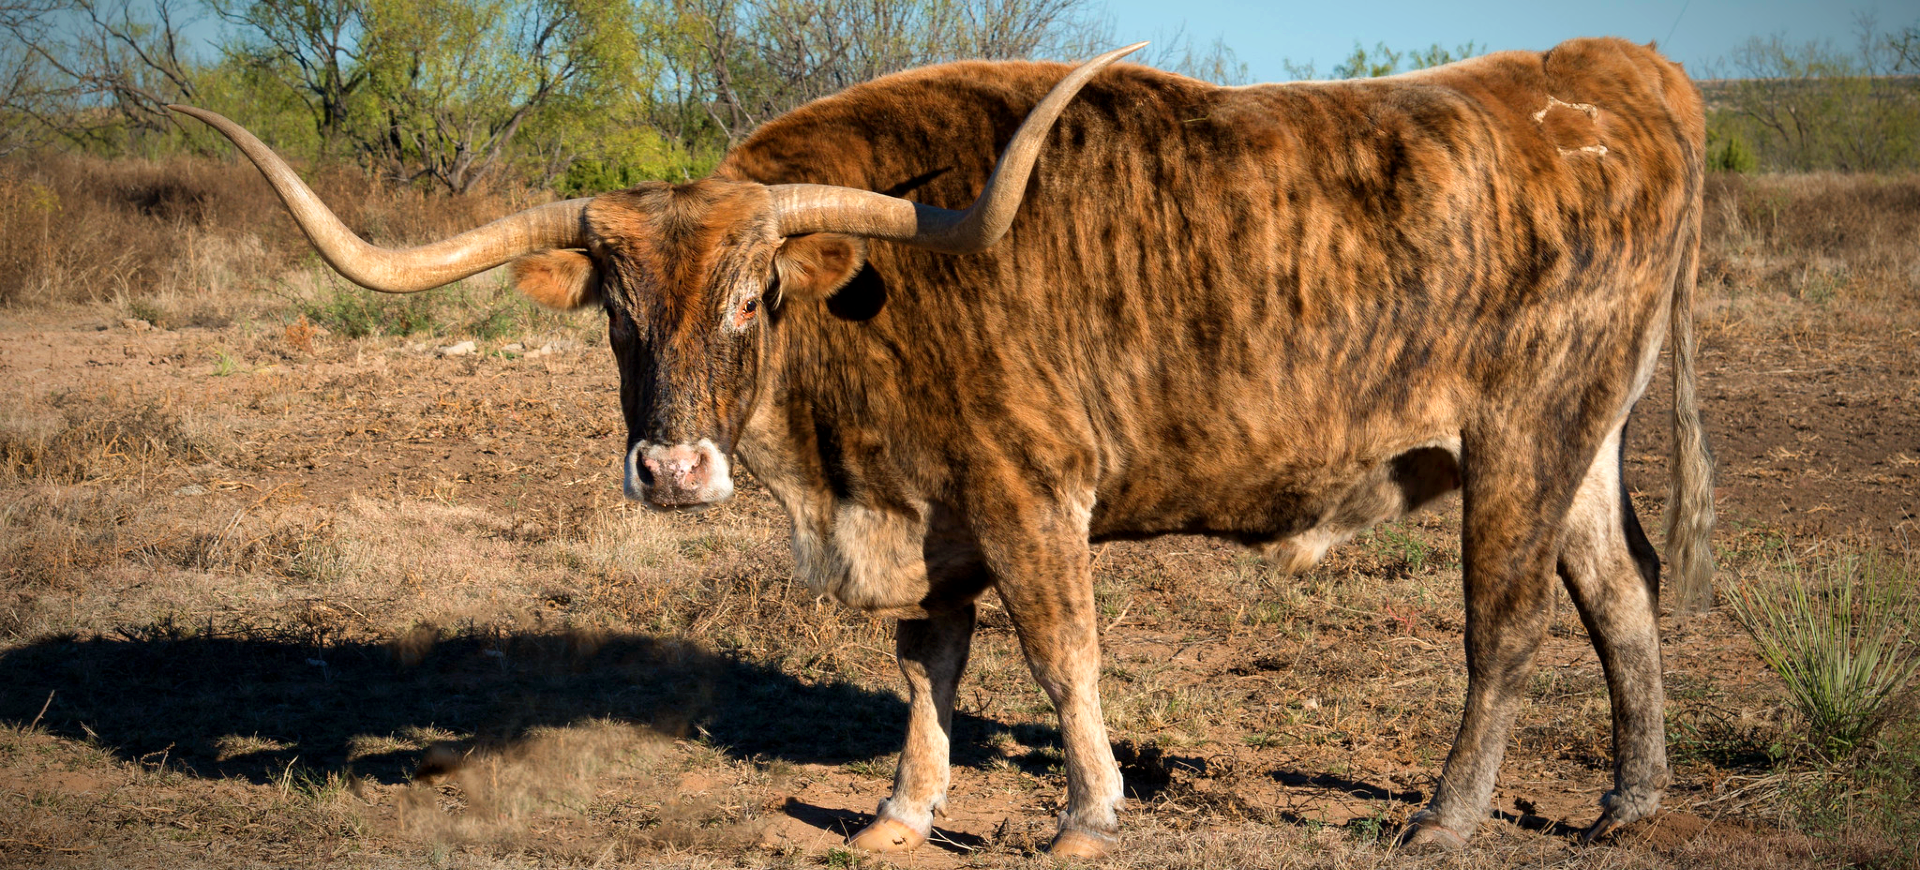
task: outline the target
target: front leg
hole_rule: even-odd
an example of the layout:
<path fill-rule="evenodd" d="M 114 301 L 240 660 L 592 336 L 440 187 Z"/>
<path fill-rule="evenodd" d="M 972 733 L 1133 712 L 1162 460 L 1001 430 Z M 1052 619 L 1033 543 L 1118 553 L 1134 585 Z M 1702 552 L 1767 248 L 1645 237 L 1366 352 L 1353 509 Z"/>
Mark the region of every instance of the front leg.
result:
<path fill-rule="evenodd" d="M 950 776 L 949 769 L 952 713 L 957 685 L 967 663 L 975 621 L 976 608 L 971 602 L 957 609 L 930 614 L 926 619 L 899 619 L 896 631 L 896 655 L 909 689 L 909 719 L 906 745 L 898 762 L 892 795 L 880 803 L 875 820 L 848 840 L 853 847 L 877 851 L 903 851 L 918 847 L 930 836 L 934 816 L 943 812 Z"/>
<path fill-rule="evenodd" d="M 1122 779 L 1107 736 L 1098 690 L 1100 658 L 1085 516 L 1079 512 L 1043 510 L 994 525 L 1005 537 L 982 538 L 983 548 L 1033 674 L 1057 710 L 1065 753 L 1068 785 L 1067 807 L 1060 815 L 1060 829 L 1048 851 L 1058 857 L 1098 858 L 1106 853 L 1117 837 L 1116 809 L 1123 800 Z"/>

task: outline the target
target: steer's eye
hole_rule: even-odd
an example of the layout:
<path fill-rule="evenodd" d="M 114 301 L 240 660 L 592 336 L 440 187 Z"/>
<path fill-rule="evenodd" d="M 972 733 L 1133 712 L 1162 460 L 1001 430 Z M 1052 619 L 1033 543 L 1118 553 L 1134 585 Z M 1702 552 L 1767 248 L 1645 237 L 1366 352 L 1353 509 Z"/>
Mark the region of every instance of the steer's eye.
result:
<path fill-rule="evenodd" d="M 733 326 L 738 327 L 744 327 L 756 317 L 759 307 L 759 298 L 750 298 L 743 302 L 737 310 L 733 319 Z"/>

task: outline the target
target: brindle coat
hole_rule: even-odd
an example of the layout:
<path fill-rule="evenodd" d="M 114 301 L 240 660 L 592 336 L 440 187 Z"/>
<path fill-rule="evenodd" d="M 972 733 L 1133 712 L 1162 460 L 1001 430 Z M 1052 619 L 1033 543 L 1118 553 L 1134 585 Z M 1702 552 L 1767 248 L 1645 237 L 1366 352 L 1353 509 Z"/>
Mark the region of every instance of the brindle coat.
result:
<path fill-rule="evenodd" d="M 996 589 L 1012 618 L 1034 674 L 1059 711 L 1070 786 L 1057 850 L 1095 852 L 1114 835 L 1121 783 L 1103 726 L 1088 541 L 1183 532 L 1225 536 L 1262 547 L 1295 570 L 1313 564 L 1330 544 L 1460 487 L 1469 698 L 1434 799 L 1408 832 L 1413 841 L 1458 844 L 1483 818 L 1531 660 L 1548 622 L 1552 574 L 1568 588 L 1604 664 L 1615 712 L 1615 783 L 1593 835 L 1651 813 L 1666 782 L 1658 614 L 1658 560 L 1622 490 L 1619 455 L 1626 416 L 1647 385 L 1670 326 L 1675 330 L 1676 437 L 1673 557 L 1686 605 L 1706 594 L 1710 472 L 1693 405 L 1689 315 L 1700 226 L 1704 131 L 1701 97 L 1680 68 L 1649 48 L 1603 38 L 1568 42 L 1546 52 L 1507 52 L 1389 79 L 1223 88 L 1138 66 L 1117 66 L 1090 83 L 1056 124 L 1012 232 L 984 254 L 960 257 L 830 235 L 776 237 L 763 184 L 809 182 L 884 191 L 938 206 L 964 207 L 982 186 L 1002 143 L 1067 67 L 1040 63 L 961 63 L 893 75 L 806 106 L 764 126 L 705 180 L 606 194 L 589 206 L 590 251 L 540 254 L 518 263 L 522 289 L 553 305 L 605 304 L 632 441 L 671 444 L 707 439 L 742 460 L 791 514 L 798 573 L 842 603 L 899 617 L 898 653 L 912 696 L 906 749 L 867 846 L 917 846 L 945 799 L 950 711 L 982 593 Z"/>

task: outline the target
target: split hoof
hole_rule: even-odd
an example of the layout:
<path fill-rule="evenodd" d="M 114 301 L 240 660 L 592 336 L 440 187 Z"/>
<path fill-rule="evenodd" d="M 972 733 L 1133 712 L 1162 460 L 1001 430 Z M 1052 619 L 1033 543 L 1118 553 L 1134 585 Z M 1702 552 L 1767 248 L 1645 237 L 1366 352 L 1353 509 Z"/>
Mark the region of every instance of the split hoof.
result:
<path fill-rule="evenodd" d="M 1580 833 L 1579 840 L 1580 845 L 1590 845 L 1615 833 L 1624 826 L 1606 815 L 1604 815 Z"/>
<path fill-rule="evenodd" d="M 877 852 L 902 852 L 914 849 L 925 843 L 928 837 L 916 831 L 906 824 L 896 819 L 882 817 L 875 820 L 848 840 L 848 845 L 854 848 Z"/>
<path fill-rule="evenodd" d="M 1049 857 L 1057 859 L 1068 859 L 1092 861 L 1101 859 L 1107 856 L 1110 850 L 1111 839 L 1073 829 L 1063 829 L 1056 836 L 1047 850 Z"/>
<path fill-rule="evenodd" d="M 1609 792 L 1601 798 L 1602 814 L 1595 822 L 1583 831 L 1579 838 L 1581 844 L 1586 845 L 1610 836 L 1637 821 L 1653 817 L 1659 809 L 1661 794 L 1658 788 L 1623 791 L 1617 789 Z M 1663 786 L 1668 778 L 1664 773 L 1657 780 Z"/>
<path fill-rule="evenodd" d="M 1467 838 L 1459 833 L 1430 821 L 1416 820 L 1405 829 L 1400 838 L 1399 847 L 1407 850 L 1457 852 L 1465 849 L 1467 845 Z"/>
<path fill-rule="evenodd" d="M 1595 822 L 1584 830 L 1579 837 L 1580 845 L 1589 845 L 1595 842 L 1612 836 L 1633 823 L 1652 816 L 1652 812 L 1640 813 L 1617 812 L 1611 806 Z"/>

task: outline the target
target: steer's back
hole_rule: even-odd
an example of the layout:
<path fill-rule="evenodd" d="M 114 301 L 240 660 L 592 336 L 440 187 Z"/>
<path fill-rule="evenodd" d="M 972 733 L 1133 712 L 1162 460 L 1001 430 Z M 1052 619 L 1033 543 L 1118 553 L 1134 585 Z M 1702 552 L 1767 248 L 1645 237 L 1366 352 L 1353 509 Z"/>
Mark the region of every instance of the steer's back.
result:
<path fill-rule="evenodd" d="M 927 476 L 982 466 L 984 454 L 1096 487 L 1095 534 L 1209 531 L 1259 539 L 1308 531 L 1355 499 L 1355 484 L 1391 472 L 1394 458 L 1457 447 L 1462 429 L 1505 414 L 1575 420 L 1592 403 L 1625 408 L 1661 339 L 1674 275 L 1695 244 L 1704 131 L 1698 94 L 1682 72 L 1650 49 L 1617 40 L 1578 40 L 1545 53 L 1508 52 L 1390 79 L 1223 88 L 1141 67 L 1116 67 L 1089 85 L 1055 127 L 1021 214 L 1006 240 L 980 256 L 952 257 L 874 242 L 867 271 L 831 303 L 790 306 L 785 387 L 891 454 L 902 473 Z M 950 208 L 970 203 L 1021 118 L 1067 68 L 1054 64 L 964 63 L 895 75 L 812 104 L 767 125 L 729 157 L 720 173 L 770 182 L 812 182 L 867 187 Z"/>

